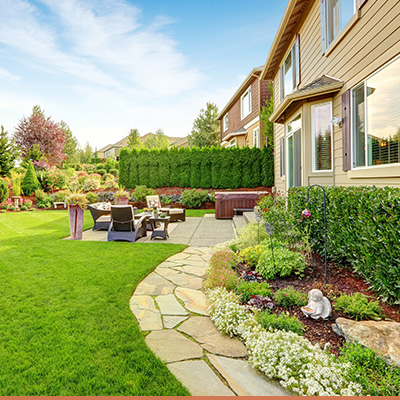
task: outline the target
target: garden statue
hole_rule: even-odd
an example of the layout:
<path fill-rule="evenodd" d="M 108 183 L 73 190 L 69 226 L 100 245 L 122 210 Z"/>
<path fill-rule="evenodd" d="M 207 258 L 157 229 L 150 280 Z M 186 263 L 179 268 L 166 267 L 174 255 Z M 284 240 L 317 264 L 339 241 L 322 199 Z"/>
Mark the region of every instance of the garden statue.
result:
<path fill-rule="evenodd" d="M 308 294 L 309 301 L 307 306 L 301 308 L 302 312 L 308 317 L 315 319 L 319 319 L 320 318 L 324 319 L 330 316 L 332 309 L 330 302 L 323 294 L 319 289 L 311 289 Z"/>

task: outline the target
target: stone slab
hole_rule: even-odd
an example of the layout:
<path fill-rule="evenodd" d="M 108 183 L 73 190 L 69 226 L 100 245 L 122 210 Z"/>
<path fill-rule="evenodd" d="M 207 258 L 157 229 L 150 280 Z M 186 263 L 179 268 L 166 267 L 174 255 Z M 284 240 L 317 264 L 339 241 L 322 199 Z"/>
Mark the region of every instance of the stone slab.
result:
<path fill-rule="evenodd" d="M 167 363 L 199 358 L 203 358 L 203 349 L 198 344 L 187 338 L 183 335 L 172 329 L 173 330 L 152 331 L 145 339 L 146 342 L 150 349 L 163 361 Z"/>
<path fill-rule="evenodd" d="M 184 316 L 189 314 L 189 312 L 178 302 L 176 298 L 173 294 L 168 294 L 170 295 L 161 295 L 156 297 L 156 301 L 160 309 L 162 315 L 167 315 Z"/>
<path fill-rule="evenodd" d="M 199 277 L 187 274 L 183 272 L 180 272 L 171 268 L 160 268 L 156 267 L 156 272 L 174 284 L 178 286 L 189 288 L 193 289 L 198 290 L 202 288 L 202 279 Z"/>
<path fill-rule="evenodd" d="M 177 287 L 175 291 L 175 295 L 184 302 L 186 309 L 192 312 L 207 316 L 209 315 L 207 310 L 208 306 L 205 294 L 199 290 L 195 290 L 186 288 Z"/>
<path fill-rule="evenodd" d="M 165 294 L 169 294 L 173 293 L 175 286 L 170 282 L 164 278 L 157 274 L 153 272 L 140 282 L 136 289 L 134 293 L 136 295 L 148 295 L 153 296 Z"/>
<path fill-rule="evenodd" d="M 205 274 L 206 267 L 192 266 L 182 266 L 178 267 L 174 267 L 174 269 L 193 275 L 203 278 Z"/>
<path fill-rule="evenodd" d="M 166 315 L 162 317 L 163 319 L 164 328 L 167 329 L 172 329 L 174 328 L 180 323 L 188 318 L 188 316 L 172 316 Z"/>
<path fill-rule="evenodd" d="M 214 367 L 225 379 L 235 393 L 239 396 L 288 396 L 289 394 L 285 392 L 283 388 L 277 383 L 269 381 L 250 366 L 247 361 L 218 356 L 207 354 L 208 359 Z"/>
<path fill-rule="evenodd" d="M 177 261 L 186 260 L 191 255 L 186 254 L 183 252 L 181 252 L 169 257 L 170 258 L 166 259 L 166 262 L 173 261 Z"/>
<path fill-rule="evenodd" d="M 160 311 L 155 307 L 154 300 L 149 296 L 135 295 L 130 298 L 130 306 L 131 310 L 137 319 L 139 324 L 142 331 L 147 331 L 162 330 L 163 328 Z"/>
<path fill-rule="evenodd" d="M 211 353 L 232 357 L 245 357 L 247 354 L 246 346 L 236 338 L 232 338 L 219 332 L 209 317 L 192 317 L 176 329 L 190 336 L 194 339 L 207 351 Z"/>
<path fill-rule="evenodd" d="M 213 371 L 207 364 L 205 361 L 201 360 L 185 361 L 176 363 L 168 364 L 167 367 L 183 384 L 190 392 L 194 396 L 234 396 L 234 393 L 226 387 Z"/>

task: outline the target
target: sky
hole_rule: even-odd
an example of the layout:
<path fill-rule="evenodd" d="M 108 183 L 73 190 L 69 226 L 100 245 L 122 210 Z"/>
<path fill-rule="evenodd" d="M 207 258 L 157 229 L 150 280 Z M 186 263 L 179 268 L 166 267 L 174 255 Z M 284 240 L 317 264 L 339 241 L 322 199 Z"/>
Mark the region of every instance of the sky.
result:
<path fill-rule="evenodd" d="M 221 110 L 253 68 L 264 64 L 287 4 L 287 0 L 237 0 L 223 1 L 200 0 L 0 0 L 0 124 L 12 135 L 21 118 L 30 116 L 34 105 L 39 105 L 54 122 L 65 121 L 82 146 L 87 142 L 95 149 L 116 142 L 129 134 L 129 129 L 137 128 L 142 135 L 160 128 L 169 136 L 185 136 L 190 133 L 194 120 L 208 101 L 216 103 Z"/>

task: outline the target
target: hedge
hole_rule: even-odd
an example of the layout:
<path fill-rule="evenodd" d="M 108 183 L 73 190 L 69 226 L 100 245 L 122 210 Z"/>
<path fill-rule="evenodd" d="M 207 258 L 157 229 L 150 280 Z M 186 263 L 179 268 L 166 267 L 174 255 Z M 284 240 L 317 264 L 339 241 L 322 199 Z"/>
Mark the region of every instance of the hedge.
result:
<path fill-rule="evenodd" d="M 266 147 L 262 149 L 254 148 L 214 148 L 187 148 L 164 150 L 129 150 L 125 148 L 121 150 L 119 165 L 119 183 L 126 188 L 133 188 L 139 185 L 145 185 L 152 188 L 177 186 L 182 187 L 207 188 L 229 188 L 265 186 L 269 187 L 273 185 L 273 153 L 271 149 Z"/>
<path fill-rule="evenodd" d="M 387 187 L 382 188 L 372 187 L 326 187 L 327 199 L 327 221 L 328 241 L 327 246 L 329 259 L 338 262 L 349 262 L 358 273 L 364 277 L 384 300 L 394 303 L 400 304 L 400 189 Z M 310 200 L 306 205 L 304 199 L 308 187 L 290 189 L 288 200 L 288 211 L 291 215 L 292 221 L 301 218 L 301 213 L 305 206 L 311 211 L 312 215 L 309 220 L 297 223 L 299 228 L 303 229 L 309 224 L 312 239 L 311 244 L 318 253 L 324 254 L 323 195 L 321 189 L 315 188 L 310 189 Z"/>

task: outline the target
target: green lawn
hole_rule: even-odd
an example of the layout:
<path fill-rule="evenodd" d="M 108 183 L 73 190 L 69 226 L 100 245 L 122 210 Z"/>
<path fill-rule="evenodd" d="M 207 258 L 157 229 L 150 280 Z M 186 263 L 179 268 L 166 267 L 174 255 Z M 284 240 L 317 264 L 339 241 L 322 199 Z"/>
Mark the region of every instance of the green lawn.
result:
<path fill-rule="evenodd" d="M 110 242 L 88 242 L 60 240 L 69 234 L 67 211 L 42 211 L 20 213 L 0 214 L 0 396 L 21 395 L 70 395 L 174 396 L 190 394 L 147 347 L 134 317 L 129 308 L 129 299 L 137 284 L 167 257 L 182 250 L 185 246 L 169 244 L 149 244 Z M 85 212 L 85 229 L 92 225 L 90 215 Z"/>

